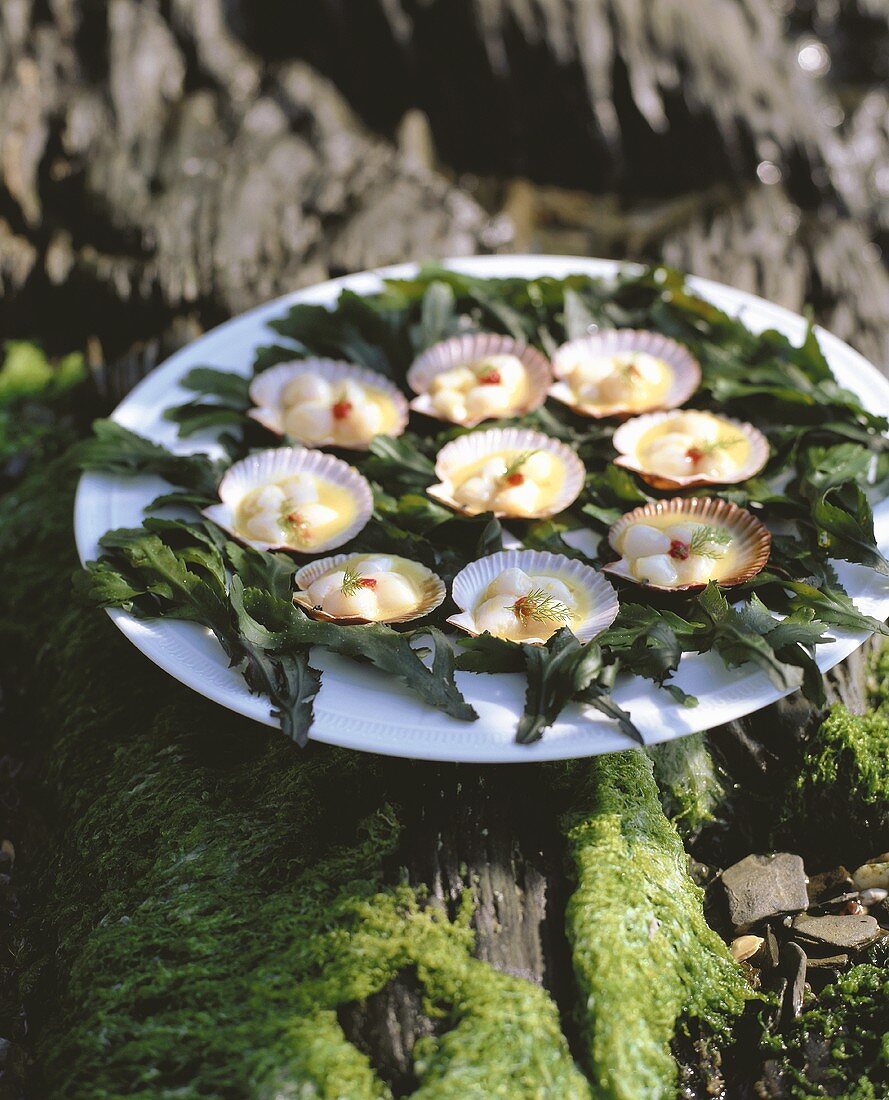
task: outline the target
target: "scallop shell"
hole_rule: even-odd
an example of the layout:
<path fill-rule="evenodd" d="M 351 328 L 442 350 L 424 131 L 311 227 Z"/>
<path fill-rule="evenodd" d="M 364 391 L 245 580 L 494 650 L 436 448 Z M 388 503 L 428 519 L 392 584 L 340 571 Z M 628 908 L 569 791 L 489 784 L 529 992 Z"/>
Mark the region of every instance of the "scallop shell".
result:
<path fill-rule="evenodd" d="M 468 509 L 454 499 L 453 474 L 487 455 L 500 450 L 535 451 L 545 450 L 560 459 L 564 466 L 565 474 L 561 491 L 547 508 L 530 516 L 515 516 L 510 513 L 494 512 L 497 516 L 517 519 L 542 518 L 558 514 L 572 504 L 583 488 L 586 472 L 585 467 L 574 451 L 559 441 L 531 429 L 509 428 L 493 428 L 482 431 L 467 433 L 448 443 L 439 451 L 436 458 L 435 471 L 441 482 L 427 488 L 428 495 L 459 512 L 471 515 L 480 514 Z"/>
<path fill-rule="evenodd" d="M 671 410 L 638 416 L 624 422 L 614 433 L 613 444 L 619 454 L 614 463 L 637 473 L 647 483 L 657 489 L 678 489 L 710 484 L 736 484 L 751 478 L 764 467 L 769 457 L 769 443 L 765 436 L 750 423 L 711 414 L 722 423 L 729 425 L 748 440 L 749 448 L 747 460 L 732 475 L 725 477 L 715 477 L 704 474 L 680 475 L 665 475 L 644 467 L 636 456 L 639 441 L 648 431 L 677 414 Z"/>
<path fill-rule="evenodd" d="M 695 391 L 701 383 L 701 366 L 685 346 L 661 334 L 644 330 L 614 329 L 607 330 L 566 343 L 559 347 L 553 357 L 553 369 L 556 379 L 548 395 L 580 413 L 593 418 L 624 417 L 637 413 L 680 407 Z M 576 361 L 577 352 L 584 350 L 591 356 L 605 356 L 621 352 L 642 352 L 662 360 L 672 368 L 672 379 L 670 388 L 662 401 L 646 409 L 614 407 L 607 413 L 588 405 L 579 405 L 571 387 L 565 379 Z"/>
<path fill-rule="evenodd" d="M 385 434 L 396 437 L 403 433 L 408 423 L 409 411 L 406 397 L 389 379 L 375 371 L 343 361 L 326 358 L 309 358 L 278 364 L 256 376 L 249 387 L 249 395 L 255 406 L 247 412 L 249 416 L 277 435 L 285 435 L 281 402 L 283 390 L 293 378 L 304 373 L 312 373 L 331 382 L 350 380 L 382 392 L 392 402 L 397 419 L 392 429 Z M 339 443 L 330 438 L 314 446 L 335 446 L 339 448 L 364 451 L 368 449 L 368 445 Z"/>
<path fill-rule="evenodd" d="M 218 490 L 221 503 L 205 508 L 201 513 L 243 543 L 262 550 L 289 550 L 305 554 L 330 550 L 347 542 L 358 534 L 367 523 L 373 510 L 373 498 L 369 483 L 351 466 L 343 460 L 319 451 L 296 447 L 284 447 L 257 452 L 233 464 L 223 476 Z M 294 473 L 309 473 L 351 491 L 357 506 L 355 520 L 336 535 L 313 546 L 310 551 L 284 542 L 270 543 L 248 538 L 235 526 L 237 508 L 247 493 L 256 488 L 277 482 Z"/>
<path fill-rule="evenodd" d="M 441 578 L 421 564 L 396 555 L 362 554 L 340 554 L 311 562 L 297 571 L 294 578 L 297 589 L 292 599 L 314 619 L 346 625 L 358 625 L 373 621 L 389 623 L 401 623 L 421 618 L 440 606 L 446 596 L 446 587 Z M 407 614 L 379 620 L 368 620 L 360 616 L 333 616 L 314 607 L 305 590 L 316 580 L 341 564 L 380 556 L 391 558 L 393 563 L 408 562 L 417 576 L 412 578 L 421 586 L 421 601 L 415 610 Z"/>
<path fill-rule="evenodd" d="M 678 522 L 685 520 L 718 526 L 728 526 L 732 531 L 740 564 L 737 573 L 716 582 L 722 587 L 736 586 L 748 581 L 763 569 L 769 558 L 771 546 L 771 535 L 767 528 L 748 511 L 733 503 L 716 498 L 673 498 L 666 500 L 651 502 L 624 515 L 610 528 L 608 536 L 609 544 L 616 552 L 621 536 L 629 526 L 653 516 L 669 516 Z M 633 576 L 622 559 L 602 566 L 604 570 L 647 588 L 673 592 L 704 590 L 706 583 L 664 586 L 642 582 Z"/>
<path fill-rule="evenodd" d="M 607 579 L 591 567 L 566 556 L 543 551 L 527 550 L 506 550 L 481 558 L 464 567 L 455 577 L 452 586 L 452 596 L 461 611 L 446 621 L 473 636 L 480 634 L 475 624 L 473 610 L 490 584 L 508 568 L 520 568 L 532 575 L 554 575 L 574 586 L 584 588 L 591 596 L 591 609 L 585 618 L 572 631 L 581 643 L 586 643 L 609 627 L 616 618 L 619 608 L 617 594 Z M 543 639 L 527 639 L 532 644 L 543 644 Z"/>
<path fill-rule="evenodd" d="M 455 423 L 434 409 L 428 391 L 435 376 L 447 370 L 476 362 L 493 355 L 513 355 L 520 359 L 526 370 L 527 395 L 523 403 L 504 416 L 519 416 L 543 406 L 552 378 L 551 364 L 542 353 L 532 346 L 503 335 L 482 333 L 457 336 L 436 344 L 429 348 L 414 361 L 407 374 L 408 385 L 418 396 L 410 402 L 410 408 L 431 417 L 451 423 Z M 483 417 L 476 419 L 461 421 L 462 426 L 473 427 L 487 419 L 496 419 L 504 417 Z"/>

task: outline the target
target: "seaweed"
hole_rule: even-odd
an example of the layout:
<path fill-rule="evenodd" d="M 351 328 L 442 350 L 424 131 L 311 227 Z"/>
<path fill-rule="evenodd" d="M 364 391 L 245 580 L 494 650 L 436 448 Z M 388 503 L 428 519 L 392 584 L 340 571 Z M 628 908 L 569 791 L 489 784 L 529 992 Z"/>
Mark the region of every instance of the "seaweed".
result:
<path fill-rule="evenodd" d="M 702 894 L 687 875 L 685 854 L 679 835 L 662 813 L 650 760 L 639 749 L 593 759 L 585 769 L 575 811 L 566 816 L 565 824 L 577 885 L 567 907 L 567 929 L 579 991 L 586 1060 L 603 1100 L 655 1099 L 676 1095 L 676 1064 L 669 1047 L 677 1031 L 694 1021 L 724 1039 L 752 993 L 721 939 L 708 926 L 702 913 Z"/>

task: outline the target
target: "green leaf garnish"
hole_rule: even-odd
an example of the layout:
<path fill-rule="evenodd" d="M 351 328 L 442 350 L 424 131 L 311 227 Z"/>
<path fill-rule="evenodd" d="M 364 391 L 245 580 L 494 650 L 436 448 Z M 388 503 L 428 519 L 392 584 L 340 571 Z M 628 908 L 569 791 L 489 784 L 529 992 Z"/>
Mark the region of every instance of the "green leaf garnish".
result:
<path fill-rule="evenodd" d="M 346 567 L 340 589 L 344 596 L 350 597 L 355 594 L 363 585 L 363 579 L 354 566 L 350 565 Z"/>
<path fill-rule="evenodd" d="M 713 558 L 721 557 L 725 552 L 732 539 L 730 532 L 723 528 L 710 525 L 702 525 L 696 529 L 689 544 L 689 554 Z M 715 546 L 709 545 L 713 543 L 718 544 Z"/>

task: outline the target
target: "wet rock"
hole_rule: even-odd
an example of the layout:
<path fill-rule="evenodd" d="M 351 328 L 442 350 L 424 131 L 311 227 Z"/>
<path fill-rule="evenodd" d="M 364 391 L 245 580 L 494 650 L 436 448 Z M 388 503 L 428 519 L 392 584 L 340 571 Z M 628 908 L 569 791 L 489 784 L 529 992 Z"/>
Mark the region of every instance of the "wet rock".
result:
<path fill-rule="evenodd" d="M 730 922 L 737 933 L 744 932 L 758 922 L 780 914 L 805 910 L 809 904 L 803 860 L 798 856 L 790 853 L 777 853 L 770 855 L 750 855 L 724 871 L 721 878 Z"/>
<path fill-rule="evenodd" d="M 889 929 L 889 898 L 872 906 L 870 910 L 870 915 L 874 917 L 883 928 Z"/>
<path fill-rule="evenodd" d="M 889 896 L 889 889 L 873 887 L 862 891 L 859 897 L 860 902 L 864 905 L 870 906 L 883 901 Z"/>
<path fill-rule="evenodd" d="M 753 935 L 743 935 L 733 940 L 730 946 L 730 951 L 735 961 L 740 962 L 752 959 L 752 957 L 758 954 L 764 946 L 766 941 L 763 936 Z"/>
<path fill-rule="evenodd" d="M 853 885 L 853 878 L 845 867 L 841 866 L 810 876 L 807 888 L 810 905 L 821 904 L 840 895 L 848 893 Z"/>
<path fill-rule="evenodd" d="M 876 940 L 880 933 L 879 925 L 872 915 L 837 915 L 815 916 L 804 914 L 793 921 L 794 937 L 833 947 L 855 951 L 860 950 Z"/>
<path fill-rule="evenodd" d="M 835 968 L 848 965 L 850 957 L 846 954 L 839 954 L 827 956 L 810 956 L 806 959 L 808 968 Z"/>
<path fill-rule="evenodd" d="M 853 873 L 853 882 L 858 890 L 862 890 L 874 888 L 889 889 L 889 861 L 882 860 L 864 864 Z"/>
<path fill-rule="evenodd" d="M 764 943 L 760 951 L 750 962 L 761 969 L 771 970 L 779 965 L 779 944 L 771 925 L 766 925 L 763 934 Z"/>
<path fill-rule="evenodd" d="M 800 1015 L 804 999 L 807 962 L 807 956 L 800 946 L 793 942 L 788 942 L 781 947 L 780 960 L 781 973 L 788 980 L 782 1003 L 781 1020 L 785 1025 Z"/>

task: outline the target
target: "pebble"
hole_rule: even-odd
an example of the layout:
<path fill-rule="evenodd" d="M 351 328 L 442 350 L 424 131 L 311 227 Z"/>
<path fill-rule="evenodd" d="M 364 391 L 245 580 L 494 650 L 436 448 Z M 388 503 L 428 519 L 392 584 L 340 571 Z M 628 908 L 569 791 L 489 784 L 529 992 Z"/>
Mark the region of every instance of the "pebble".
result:
<path fill-rule="evenodd" d="M 781 1016 L 784 1021 L 797 1018 L 801 1014 L 804 997 L 807 960 L 806 954 L 796 943 L 788 942 L 781 948 L 780 961 L 782 974 L 787 978 L 788 983 L 783 1000 Z"/>
<path fill-rule="evenodd" d="M 885 888 L 873 887 L 861 891 L 859 898 L 860 902 L 864 905 L 872 905 L 885 900 L 889 895 L 889 891 Z"/>
<path fill-rule="evenodd" d="M 800 856 L 789 853 L 777 853 L 769 855 L 750 855 L 725 870 L 720 878 L 725 894 L 729 918 L 736 933 L 743 933 L 759 921 L 785 913 L 805 910 L 809 903 L 804 865 Z"/>
<path fill-rule="evenodd" d="M 870 915 L 842 915 L 812 916 L 804 914 L 793 920 L 793 930 L 799 937 L 836 948 L 858 950 L 872 943 L 880 935 L 880 928 L 876 920 Z"/>
<path fill-rule="evenodd" d="M 738 963 L 746 960 L 757 954 L 764 945 L 766 941 L 763 937 L 756 935 L 743 935 L 733 940 L 730 946 L 730 951 L 732 956 Z"/>
<path fill-rule="evenodd" d="M 862 890 L 875 888 L 880 889 L 889 889 L 889 861 L 881 860 L 864 864 L 853 873 L 853 881 L 857 889 Z"/>

